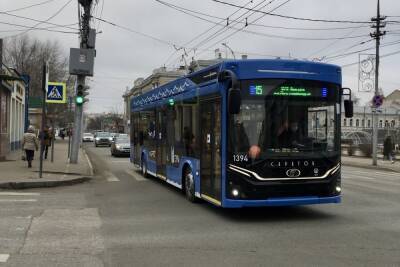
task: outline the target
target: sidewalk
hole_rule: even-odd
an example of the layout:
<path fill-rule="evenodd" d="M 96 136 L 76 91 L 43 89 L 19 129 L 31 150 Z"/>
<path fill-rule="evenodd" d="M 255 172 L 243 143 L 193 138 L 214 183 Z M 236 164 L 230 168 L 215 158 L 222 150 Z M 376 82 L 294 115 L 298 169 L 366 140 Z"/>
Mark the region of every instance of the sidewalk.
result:
<path fill-rule="evenodd" d="M 393 165 L 389 160 L 384 161 L 380 158 L 378 158 L 377 165 L 378 166 L 373 166 L 372 163 L 372 158 L 363 157 L 355 156 L 346 156 L 342 155 L 341 160 L 342 158 L 342 165 L 347 166 L 351 166 L 369 169 L 379 170 L 383 170 L 395 172 L 400 172 L 400 161 L 396 161 Z"/>
<path fill-rule="evenodd" d="M 93 169 L 86 155 L 83 150 L 79 150 L 79 160 L 78 164 L 68 164 L 68 141 L 58 139 L 55 141 L 54 152 L 54 163 L 51 162 L 51 148 L 49 148 L 47 160 L 43 160 L 43 173 L 42 178 L 39 178 L 39 151 L 35 151 L 35 157 L 32 163 L 33 167 L 28 169 L 27 162 L 20 159 L 24 151 L 21 150 L 12 152 L 7 156 L 6 161 L 0 163 L 0 188 L 7 189 L 18 189 L 44 187 L 50 187 L 75 184 L 90 180 L 93 173 Z"/>

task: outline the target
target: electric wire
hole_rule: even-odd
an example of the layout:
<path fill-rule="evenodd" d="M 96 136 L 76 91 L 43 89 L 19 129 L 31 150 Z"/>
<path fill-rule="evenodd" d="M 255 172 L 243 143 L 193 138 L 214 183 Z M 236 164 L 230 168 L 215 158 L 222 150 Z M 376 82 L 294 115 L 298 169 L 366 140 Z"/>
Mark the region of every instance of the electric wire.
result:
<path fill-rule="evenodd" d="M 29 29 L 28 29 L 23 32 L 17 34 L 4 37 L 5 38 L 12 38 L 18 36 L 23 35 L 35 29 L 40 25 L 49 21 L 55 17 L 63 11 L 72 1 L 73 0 L 68 0 L 65 4 L 52 15 L 45 20 L 46 21 L 40 22 L 39 22 Z"/>
<path fill-rule="evenodd" d="M 117 28 L 119 28 L 132 33 L 143 36 L 150 39 L 172 46 L 180 46 L 169 41 L 161 39 L 157 37 L 144 33 L 134 30 L 125 26 L 120 25 L 102 18 L 91 16 L 93 18 L 104 23 L 111 25 Z"/>
<path fill-rule="evenodd" d="M 183 44 L 183 46 L 187 46 L 195 40 L 199 38 L 215 28 L 216 26 L 217 28 L 218 24 L 215 24 L 215 25 L 211 27 L 199 34 L 195 36 L 187 42 Z M 180 11 L 178 6 L 159 0 L 154 0 L 157 2 L 166 6 L 174 9 Z M 166 61 L 165 61 L 163 65 L 167 64 L 169 61 L 180 49 L 176 49 L 174 46 L 175 49 L 168 57 Z M 237 13 L 242 9 L 240 8 L 239 8 L 228 16 L 227 18 L 227 20 L 231 17 Z M 253 0 L 249 0 L 244 6 L 246 6 L 253 2 Z M 220 23 L 224 22 L 226 19 L 224 18 L 220 18 Z"/>
<path fill-rule="evenodd" d="M 400 50 L 396 50 L 398 51 L 391 52 L 380 56 L 380 59 L 383 58 L 394 55 L 399 54 L 400 54 Z M 343 68 L 359 64 L 359 62 L 355 62 L 353 63 L 342 65 L 340 66 Z"/>
<path fill-rule="evenodd" d="M 256 12 L 262 13 L 266 15 L 274 16 L 289 19 L 317 22 L 336 23 L 340 23 L 359 24 L 369 24 L 372 22 L 368 21 L 362 21 L 342 20 L 338 20 L 318 19 L 306 18 L 290 16 L 273 13 L 270 13 L 273 11 L 268 12 L 262 11 L 258 11 Z M 212 0 L 212 1 L 226 5 L 234 7 L 240 7 L 242 6 L 238 5 L 223 1 L 219 0 Z M 244 7 L 243 7 L 241 8 L 248 9 Z"/>
<path fill-rule="evenodd" d="M 293 30 L 306 31 L 327 31 L 338 30 L 351 29 L 365 27 L 371 27 L 368 25 L 349 26 L 343 27 L 331 27 L 317 28 L 297 27 L 293 27 L 277 26 L 255 23 L 248 23 L 248 26 L 252 26 L 268 28 L 279 29 Z M 205 20 L 204 18 L 193 15 L 194 14 L 200 15 L 211 18 L 222 20 L 222 22 L 227 20 L 224 18 L 217 16 L 208 14 L 190 9 L 180 6 L 163 1 L 159 0 L 154 0 L 166 6 L 186 14 Z M 230 21 L 244 24 L 246 23 L 241 21 L 235 20 L 231 20 Z M 208 20 L 209 22 L 216 23 L 215 21 Z"/>
<path fill-rule="evenodd" d="M 226 32 L 231 29 L 237 29 L 233 27 L 239 23 L 234 23 L 233 25 L 229 25 L 229 24 L 225 26 L 221 29 L 210 35 L 210 36 L 198 43 L 194 46 L 194 49 L 197 49 L 203 45 L 214 39 L 219 36 L 220 36 Z M 264 0 L 260 2 L 255 6 L 251 9 L 247 11 L 238 17 L 237 16 L 236 20 L 243 17 L 247 15 L 246 19 L 255 14 L 255 10 L 257 9 L 261 9 L 271 4 L 277 0 L 272 0 L 260 7 L 258 7 L 266 1 Z M 253 12 L 252 13 L 248 15 L 249 12 Z"/>
<path fill-rule="evenodd" d="M 226 40 L 244 29 L 243 28 L 247 27 L 245 26 L 241 28 L 236 30 L 230 34 L 226 36 L 218 41 L 214 43 L 205 49 L 208 49 L 216 45 L 217 44 L 222 43 L 220 42 Z M 290 2 L 292 0 L 287 0 L 272 9 L 272 10 L 269 11 L 272 12 L 276 10 Z M 262 15 L 251 22 L 255 22 L 265 17 L 265 14 Z"/>
<path fill-rule="evenodd" d="M 46 24 L 59 27 L 62 28 L 66 28 L 74 30 L 76 30 L 76 28 L 73 28 L 68 26 L 64 26 L 60 24 L 53 23 L 48 21 L 35 19 L 23 16 L 13 14 L 6 12 L 0 12 L 0 15 L 5 15 L 14 17 L 27 20 L 36 22 L 40 22 Z"/>
<path fill-rule="evenodd" d="M 11 10 L 3 11 L 0 12 L 8 12 L 10 13 L 19 11 L 27 9 L 34 7 L 40 6 L 43 5 L 56 1 L 57 0 L 49 0 L 41 2 L 38 3 L 23 7 Z"/>
<path fill-rule="evenodd" d="M 307 56 L 307 58 L 309 58 L 313 56 L 314 55 L 316 55 L 335 45 L 341 41 L 343 40 L 341 39 L 337 40 L 333 40 L 335 41 L 329 43 L 328 45 L 324 46 L 316 51 L 315 51 Z M 360 29 L 358 28 L 356 28 L 348 32 L 345 36 L 346 37 L 350 36 L 352 34 L 356 31 Z"/>
<path fill-rule="evenodd" d="M 43 28 L 38 28 L 36 27 L 23 25 L 19 24 L 11 23 L 0 21 L 0 24 L 8 25 L 12 26 L 21 27 L 27 29 L 36 30 L 40 30 L 52 32 L 64 33 L 68 33 L 75 34 L 79 33 L 78 31 L 74 32 L 70 31 L 68 31 L 52 30 L 52 28 L 58 28 L 58 26 L 49 27 Z M 1 32 L 11 32 L 26 31 L 24 30 L 8 30 L 4 31 L 0 31 Z M 66 26 L 70 26 L 78 24 L 76 23 L 72 24 L 64 25 Z"/>
<path fill-rule="evenodd" d="M 347 53 L 340 54 L 328 57 L 325 58 L 326 62 L 328 62 L 334 60 L 339 59 L 352 55 L 363 52 L 375 49 L 375 46 L 374 46 L 367 48 L 355 51 L 354 51 Z M 396 40 L 398 41 L 395 41 L 387 43 L 381 45 L 381 47 L 385 47 L 390 46 L 397 44 L 400 44 L 400 40 Z"/>

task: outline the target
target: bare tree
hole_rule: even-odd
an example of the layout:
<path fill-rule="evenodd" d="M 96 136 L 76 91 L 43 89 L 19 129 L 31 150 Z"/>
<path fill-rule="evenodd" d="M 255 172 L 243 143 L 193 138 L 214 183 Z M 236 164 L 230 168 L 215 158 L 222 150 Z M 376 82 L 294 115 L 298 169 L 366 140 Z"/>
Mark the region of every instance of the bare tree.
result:
<path fill-rule="evenodd" d="M 62 52 L 60 44 L 56 41 L 41 41 L 28 35 L 24 35 L 8 39 L 5 41 L 5 63 L 9 66 L 15 68 L 20 74 L 26 74 L 30 76 L 30 97 L 42 97 L 42 67 L 44 62 L 49 61 L 49 80 L 61 82 L 62 81 L 73 82 L 73 80 L 68 77 L 67 65 L 68 67 L 68 57 Z M 57 124 L 60 126 L 64 126 L 67 121 L 68 116 L 66 112 L 68 111 L 67 104 L 48 104 L 48 114 L 57 119 Z M 72 86 L 68 83 L 67 87 L 70 91 Z"/>

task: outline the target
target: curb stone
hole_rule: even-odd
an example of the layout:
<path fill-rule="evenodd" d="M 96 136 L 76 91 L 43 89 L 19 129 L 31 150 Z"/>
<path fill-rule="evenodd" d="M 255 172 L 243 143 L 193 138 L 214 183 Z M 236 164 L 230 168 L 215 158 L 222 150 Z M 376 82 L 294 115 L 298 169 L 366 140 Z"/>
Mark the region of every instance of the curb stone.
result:
<path fill-rule="evenodd" d="M 6 182 L 0 183 L 0 189 L 20 189 L 41 188 L 45 188 L 62 186 L 73 185 L 89 181 L 93 178 L 91 177 L 79 177 L 77 178 L 70 179 L 64 180 L 56 180 L 32 181 L 10 182 Z"/>

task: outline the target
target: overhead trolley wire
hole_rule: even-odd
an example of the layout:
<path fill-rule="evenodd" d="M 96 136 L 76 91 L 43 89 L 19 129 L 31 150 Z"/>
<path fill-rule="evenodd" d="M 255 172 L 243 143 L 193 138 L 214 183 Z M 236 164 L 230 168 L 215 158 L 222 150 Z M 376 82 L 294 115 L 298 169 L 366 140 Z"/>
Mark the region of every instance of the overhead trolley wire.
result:
<path fill-rule="evenodd" d="M 199 38 L 207 33 L 216 27 L 223 24 L 215 24 L 215 25 L 211 27 L 199 34 L 193 37 L 192 39 L 182 45 L 185 47 L 187 46 L 195 40 Z M 178 6 L 168 3 L 164 1 L 159 0 L 155 0 L 155 1 L 174 9 L 180 11 Z M 174 47 L 175 51 L 174 51 L 169 55 L 167 59 L 164 63 L 164 65 L 168 63 L 171 58 L 183 47 L 179 48 Z M 230 14 L 227 18 L 228 19 L 232 16 L 239 12 L 241 9 L 240 7 L 239 9 Z M 224 22 L 227 19 L 223 18 L 220 18 L 220 23 Z M 253 2 L 253 0 L 249 0 L 245 5 L 246 6 L 251 3 Z"/>
<path fill-rule="evenodd" d="M 362 24 L 372 23 L 369 21 L 363 21 L 343 20 L 338 20 L 318 19 L 306 18 L 290 16 L 279 14 L 268 12 L 262 11 L 258 11 L 256 12 L 262 13 L 266 15 L 274 16 L 283 18 L 299 20 L 306 21 L 318 22 L 335 23 L 343 23 Z M 226 5 L 234 7 L 240 7 L 242 6 L 231 3 L 219 0 L 212 0 L 212 1 Z M 241 8 L 248 9 L 244 7 L 243 7 Z"/>
<path fill-rule="evenodd" d="M 238 30 L 234 26 L 238 24 L 237 22 L 232 25 L 229 25 L 227 22 L 227 25 L 223 27 L 223 28 L 212 34 L 208 37 L 202 41 L 197 44 L 196 44 L 194 49 L 196 49 L 207 43 L 213 39 L 214 39 L 219 36 L 220 36 L 224 33 L 230 29 L 233 29 Z M 247 15 L 246 20 L 251 16 L 254 14 L 256 9 L 261 9 L 271 4 L 277 0 L 271 0 L 267 3 L 260 7 L 260 5 L 264 3 L 266 1 L 264 0 L 249 10 L 242 14 L 237 18 L 236 19 L 244 17 Z M 252 14 L 247 14 L 250 13 Z"/>
<path fill-rule="evenodd" d="M 316 28 L 298 27 L 290 27 L 270 25 L 255 23 L 248 22 L 248 26 L 252 26 L 268 28 L 281 29 L 291 30 L 308 31 L 323 31 L 340 30 L 357 28 L 364 27 L 371 27 L 368 25 L 353 26 L 333 27 Z M 208 20 L 204 18 L 197 16 L 193 15 L 195 14 L 211 18 L 222 20 L 222 22 L 226 21 L 228 19 L 213 15 L 212 15 L 202 12 L 197 11 L 180 6 L 163 1 L 159 0 L 154 0 L 166 6 L 181 12 L 198 18 L 212 23 L 217 23 L 214 21 Z M 243 24 L 247 23 L 245 22 L 239 21 L 234 19 L 234 20 L 231 19 L 228 21 L 233 22 L 238 22 Z"/>
<path fill-rule="evenodd" d="M 227 39 L 239 32 L 243 30 L 246 26 L 243 27 L 238 29 L 237 29 L 232 33 L 219 40 L 219 41 L 214 43 L 205 49 L 208 49 L 212 47 L 217 44 L 218 44 L 222 41 Z M 270 12 L 274 11 L 291 1 L 292 0 L 287 0 L 272 9 Z M 254 20 L 251 22 L 255 22 L 259 20 L 265 16 L 266 15 L 263 15 Z"/>

